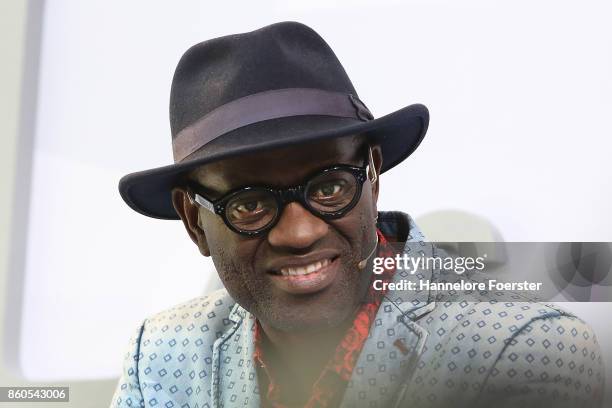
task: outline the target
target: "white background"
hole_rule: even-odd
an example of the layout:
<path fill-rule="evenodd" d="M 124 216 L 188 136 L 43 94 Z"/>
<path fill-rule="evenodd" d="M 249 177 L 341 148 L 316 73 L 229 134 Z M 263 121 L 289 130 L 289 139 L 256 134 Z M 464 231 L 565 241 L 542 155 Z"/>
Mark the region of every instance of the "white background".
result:
<path fill-rule="evenodd" d="M 208 38 L 250 30 L 282 20 L 296 20 L 310 25 L 326 39 L 342 61 L 362 99 L 378 117 L 415 102 L 427 104 L 431 113 L 430 131 L 413 157 L 383 176 L 379 209 L 403 210 L 418 218 L 436 211 L 459 210 L 479 215 L 496 227 L 506 241 L 612 241 L 612 218 L 609 213 L 612 196 L 611 126 L 612 98 L 612 8 L 604 1 L 462 1 L 359 1 L 257 2 L 47 1 L 44 22 L 26 266 L 25 286 L 20 355 L 22 369 L 29 379 L 79 379 L 118 376 L 129 335 L 145 316 L 208 291 L 215 284 L 213 264 L 201 257 L 178 222 L 151 220 L 132 212 L 120 199 L 116 182 L 126 173 L 171 163 L 168 99 L 173 69 L 186 48 Z M 612 305 L 576 305 L 600 336 L 612 337 L 607 321 Z"/>

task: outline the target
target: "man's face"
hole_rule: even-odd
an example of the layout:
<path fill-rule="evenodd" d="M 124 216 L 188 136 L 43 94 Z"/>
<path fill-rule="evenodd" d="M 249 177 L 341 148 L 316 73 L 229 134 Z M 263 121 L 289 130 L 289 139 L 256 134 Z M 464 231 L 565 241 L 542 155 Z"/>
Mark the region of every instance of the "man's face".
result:
<path fill-rule="evenodd" d="M 369 255 L 376 242 L 375 226 L 377 187 L 366 181 L 357 205 L 341 219 L 326 221 L 314 215 L 297 202 L 287 204 L 275 226 L 262 236 L 248 237 L 237 234 L 228 228 L 221 217 L 205 209 L 197 207 L 175 193 L 175 206 L 203 254 L 210 254 L 222 281 L 233 299 L 267 325 L 283 331 L 315 330 L 335 326 L 352 316 L 365 294 L 371 274 L 370 268 L 360 269 L 356 265 Z M 261 185 L 279 188 L 302 184 L 312 173 L 335 164 L 350 164 L 362 166 L 367 156 L 363 144 L 355 137 L 346 137 L 330 141 L 275 150 L 225 160 L 201 167 L 192 173 L 191 178 L 204 187 L 209 199 L 216 199 L 233 189 L 253 185 Z M 291 267 L 295 272 L 301 268 L 313 271 L 305 275 L 287 275 Z M 380 169 L 380 151 L 374 148 L 375 166 Z"/>

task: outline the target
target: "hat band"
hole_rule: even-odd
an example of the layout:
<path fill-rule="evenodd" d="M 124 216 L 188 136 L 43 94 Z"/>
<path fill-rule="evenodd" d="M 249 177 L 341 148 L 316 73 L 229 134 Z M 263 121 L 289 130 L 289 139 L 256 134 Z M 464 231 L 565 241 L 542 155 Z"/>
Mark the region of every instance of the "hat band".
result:
<path fill-rule="evenodd" d="M 357 119 L 363 121 L 372 120 L 373 116 L 364 104 L 355 95 L 318 89 L 304 88 L 287 88 L 261 92 L 243 97 L 216 108 L 191 125 L 181 130 L 173 140 L 173 154 L 175 162 L 179 162 L 208 143 L 222 135 L 242 127 L 267 120 L 304 115 L 318 115 Z"/>

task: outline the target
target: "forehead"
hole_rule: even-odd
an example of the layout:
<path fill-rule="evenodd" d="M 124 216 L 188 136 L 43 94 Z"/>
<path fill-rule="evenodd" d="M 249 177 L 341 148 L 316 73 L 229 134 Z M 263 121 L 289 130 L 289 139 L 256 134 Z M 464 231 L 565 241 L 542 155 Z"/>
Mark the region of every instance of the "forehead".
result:
<path fill-rule="evenodd" d="M 298 183 L 313 172 L 327 166 L 340 163 L 361 165 L 364 159 L 363 138 L 355 135 L 345 137 L 264 151 L 247 155 L 243 155 L 208 164 L 195 169 L 190 175 L 190 179 L 209 189 L 213 193 L 222 193 L 241 186 L 259 184 L 264 184 L 274 186 L 286 186 Z"/>

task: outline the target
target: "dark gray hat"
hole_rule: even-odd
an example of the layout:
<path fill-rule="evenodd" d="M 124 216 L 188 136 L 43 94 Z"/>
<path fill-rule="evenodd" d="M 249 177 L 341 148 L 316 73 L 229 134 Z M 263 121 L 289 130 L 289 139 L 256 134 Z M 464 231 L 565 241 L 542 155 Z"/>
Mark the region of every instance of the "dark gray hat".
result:
<path fill-rule="evenodd" d="M 171 200 L 171 190 L 187 172 L 201 165 L 222 159 L 268 149 L 356 134 L 362 135 L 381 147 L 383 156 L 383 172 L 397 165 L 414 151 L 425 135 L 429 119 L 428 108 L 419 104 L 411 105 L 376 120 L 360 99 L 341 64 L 331 49 L 317 33 L 305 25 L 294 22 L 283 22 L 246 33 L 217 38 L 194 45 L 182 57 L 173 76 L 170 101 L 170 117 L 175 164 L 125 175 L 119 182 L 120 195 L 130 207 L 147 216 L 164 219 L 178 219 Z"/>

